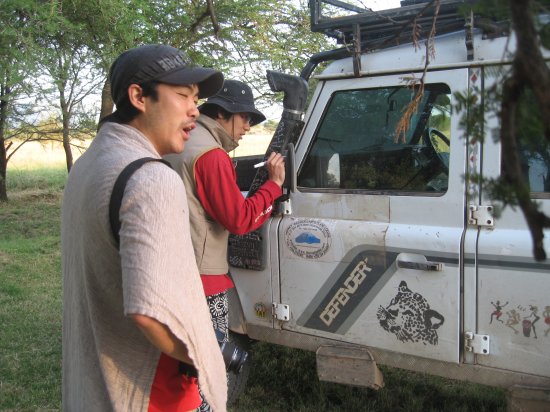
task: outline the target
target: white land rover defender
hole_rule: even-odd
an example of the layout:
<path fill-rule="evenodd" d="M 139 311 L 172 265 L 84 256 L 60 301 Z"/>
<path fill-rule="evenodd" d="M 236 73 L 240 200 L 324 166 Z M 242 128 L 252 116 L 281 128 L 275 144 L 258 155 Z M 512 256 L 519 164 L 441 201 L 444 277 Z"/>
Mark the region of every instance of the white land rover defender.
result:
<path fill-rule="evenodd" d="M 441 0 L 436 26 L 435 55 L 426 68 L 426 52 L 414 48 L 409 39 L 389 47 L 398 23 L 406 23 L 424 7 L 420 22 L 429 29 L 435 12 L 418 1 L 402 1 L 402 7 L 375 13 L 336 0 L 310 0 L 312 29 L 333 35 L 347 46 L 313 56 L 299 77 L 268 71 L 268 80 L 273 91 L 285 91 L 284 112 L 268 150 L 287 151 L 288 174 L 287 192 L 277 211 L 258 232 L 230 238 L 230 271 L 236 287 L 231 297 L 231 328 L 238 336 L 316 352 L 319 379 L 376 388 L 384 384 L 377 363 L 510 389 L 515 403 L 541 402 L 550 409 L 550 377 L 550 262 L 534 260 L 531 237 L 520 209 L 506 208 L 498 219 L 481 180 L 470 177 L 497 178 L 501 172 L 501 145 L 491 137 L 499 118 L 488 109 L 483 123 L 485 139 L 472 139 L 465 130 L 470 112 L 456 109 L 456 93 L 476 94 L 483 103 L 484 92 L 501 80 L 500 72 L 509 69 L 515 40 L 497 24 L 461 14 L 465 0 Z M 524 148 L 524 172 L 543 213 L 550 214 L 550 150 Z M 407 128 L 399 135 L 395 130 L 418 89 L 409 87 L 411 79 L 424 77 L 424 92 Z M 305 112 L 308 80 L 317 64 L 328 61 Z M 250 187 L 243 175 L 239 177 L 242 189 L 253 193 L 266 176 L 261 168 Z M 350 16 L 326 17 L 323 7 L 351 11 Z M 237 165 L 238 172 L 254 170 L 250 164 L 258 159 L 242 158 Z M 550 231 L 545 231 L 545 251 L 550 254 Z M 550 50 L 542 49 L 546 60 L 550 59 Z"/>

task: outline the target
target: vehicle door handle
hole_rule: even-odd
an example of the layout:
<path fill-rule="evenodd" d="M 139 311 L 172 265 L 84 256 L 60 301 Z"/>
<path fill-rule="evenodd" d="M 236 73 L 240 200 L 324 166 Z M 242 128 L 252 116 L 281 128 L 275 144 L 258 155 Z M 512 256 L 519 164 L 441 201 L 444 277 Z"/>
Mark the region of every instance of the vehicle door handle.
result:
<path fill-rule="evenodd" d="M 397 260 L 397 266 L 400 268 L 412 269 L 416 270 L 429 271 L 443 271 L 444 264 L 439 262 L 432 262 L 428 261 L 424 262 L 417 262 L 409 261 Z"/>

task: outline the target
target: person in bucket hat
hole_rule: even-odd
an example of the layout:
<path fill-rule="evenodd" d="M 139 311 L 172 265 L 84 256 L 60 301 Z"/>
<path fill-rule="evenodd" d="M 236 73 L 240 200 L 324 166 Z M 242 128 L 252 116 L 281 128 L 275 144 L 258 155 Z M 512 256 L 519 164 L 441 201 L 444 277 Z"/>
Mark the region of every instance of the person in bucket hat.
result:
<path fill-rule="evenodd" d="M 215 329 L 223 333 L 224 339 L 228 340 L 228 307 L 227 290 L 235 286 L 228 275 L 227 253 L 229 233 L 241 235 L 259 228 L 269 217 L 275 200 L 282 195 L 282 186 L 285 177 L 284 160 L 280 154 L 272 153 L 266 163 L 269 178 L 254 195 L 245 199 L 236 183 L 236 173 L 228 153 L 236 148 L 240 139 L 249 131 L 251 126 L 264 121 L 265 117 L 255 106 L 251 88 L 243 82 L 235 80 L 226 80 L 218 93 L 209 98 L 199 108 L 201 115 L 184 152 L 177 155 L 169 155 L 165 157 L 181 176 L 185 184 L 189 205 L 192 240 L 196 258 Z M 210 411 L 210 406 L 205 401 L 198 410 L 202 411 Z"/>
<path fill-rule="evenodd" d="M 211 321 L 193 252 L 188 219 L 188 207 L 185 189 L 179 176 L 167 165 L 161 162 L 163 154 L 182 152 L 199 115 L 197 104 L 199 98 L 215 94 L 223 85 L 223 75 L 218 71 L 197 66 L 181 50 L 165 45 L 145 45 L 123 52 L 110 68 L 111 94 L 117 110 L 102 120 L 95 138 L 84 154 L 76 161 L 69 174 L 63 196 L 62 215 L 63 331 L 63 411 L 99 410 L 103 411 L 182 412 L 196 409 L 202 403 L 197 384 L 216 412 L 226 412 L 227 386 L 224 363 Z M 110 199 L 116 179 L 127 166 L 143 159 L 150 160 L 132 174 L 125 187 L 119 212 L 120 227 L 118 244 L 109 219 Z M 189 366 L 184 376 L 180 371 L 180 361 Z"/>
<path fill-rule="evenodd" d="M 214 95 L 208 98 L 206 102 L 199 107 L 199 111 L 212 117 L 212 114 L 217 112 L 220 108 L 231 114 L 235 114 L 240 113 L 249 116 L 250 120 L 249 122 L 250 126 L 254 126 L 264 121 L 266 118 L 255 106 L 251 88 L 244 83 L 236 80 L 226 80 L 220 90 Z"/>

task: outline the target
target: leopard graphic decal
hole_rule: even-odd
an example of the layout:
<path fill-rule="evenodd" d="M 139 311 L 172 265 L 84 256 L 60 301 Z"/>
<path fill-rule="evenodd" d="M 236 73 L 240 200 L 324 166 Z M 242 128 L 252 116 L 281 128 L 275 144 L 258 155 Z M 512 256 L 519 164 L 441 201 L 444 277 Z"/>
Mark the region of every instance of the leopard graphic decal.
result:
<path fill-rule="evenodd" d="M 395 335 L 401 342 L 421 342 L 425 344 L 438 345 L 438 339 L 437 330 L 444 322 L 444 317 L 438 312 L 432 309 L 425 298 L 421 295 L 410 290 L 405 281 L 401 281 L 398 288 L 398 292 L 387 307 L 380 306 L 377 312 L 377 317 L 383 329 Z"/>

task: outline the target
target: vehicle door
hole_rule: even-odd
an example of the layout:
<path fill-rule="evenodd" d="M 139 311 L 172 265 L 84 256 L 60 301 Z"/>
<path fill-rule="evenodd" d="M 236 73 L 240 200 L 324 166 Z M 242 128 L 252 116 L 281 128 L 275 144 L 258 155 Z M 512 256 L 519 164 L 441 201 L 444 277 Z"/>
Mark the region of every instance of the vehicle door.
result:
<path fill-rule="evenodd" d="M 533 253 L 533 240 L 520 207 L 506 207 L 494 220 L 492 225 L 480 225 L 475 264 L 477 279 L 477 334 L 490 336 L 489 355 L 478 355 L 475 362 L 488 366 L 550 377 L 550 264 L 547 259 L 550 255 L 550 230 L 545 230 L 543 242 L 547 257 L 546 261 L 535 261 Z M 531 198 L 537 202 L 540 211 L 550 217 L 550 150 L 544 142 L 542 123 L 533 96 L 527 91 L 522 101 L 523 109 L 516 121 L 523 175 L 529 184 Z M 503 160 L 501 143 L 492 139 L 485 139 L 480 153 L 483 178 L 496 179 L 503 174 Z M 500 204 L 491 199 L 488 186 L 483 186 L 480 192 L 482 208 L 498 209 Z M 502 70 L 492 68 L 484 73 L 486 87 L 501 83 Z M 499 129 L 498 118 L 493 111 L 486 113 L 486 134 L 490 135 Z"/>
<path fill-rule="evenodd" d="M 465 224 L 465 190 L 463 177 L 466 163 L 465 143 L 459 136 L 458 122 L 452 115 L 453 90 L 465 90 L 468 82 L 467 69 L 452 69 L 427 74 L 424 90 L 406 86 L 404 78 L 411 74 L 326 81 L 308 118 L 302 136 L 296 147 L 297 189 L 290 196 L 290 212 L 282 218 L 279 228 L 280 277 L 272 282 L 280 285 L 280 302 L 290 306 L 290 320 L 281 324 L 284 329 L 435 359 L 458 362 L 461 304 L 461 245 Z"/>

